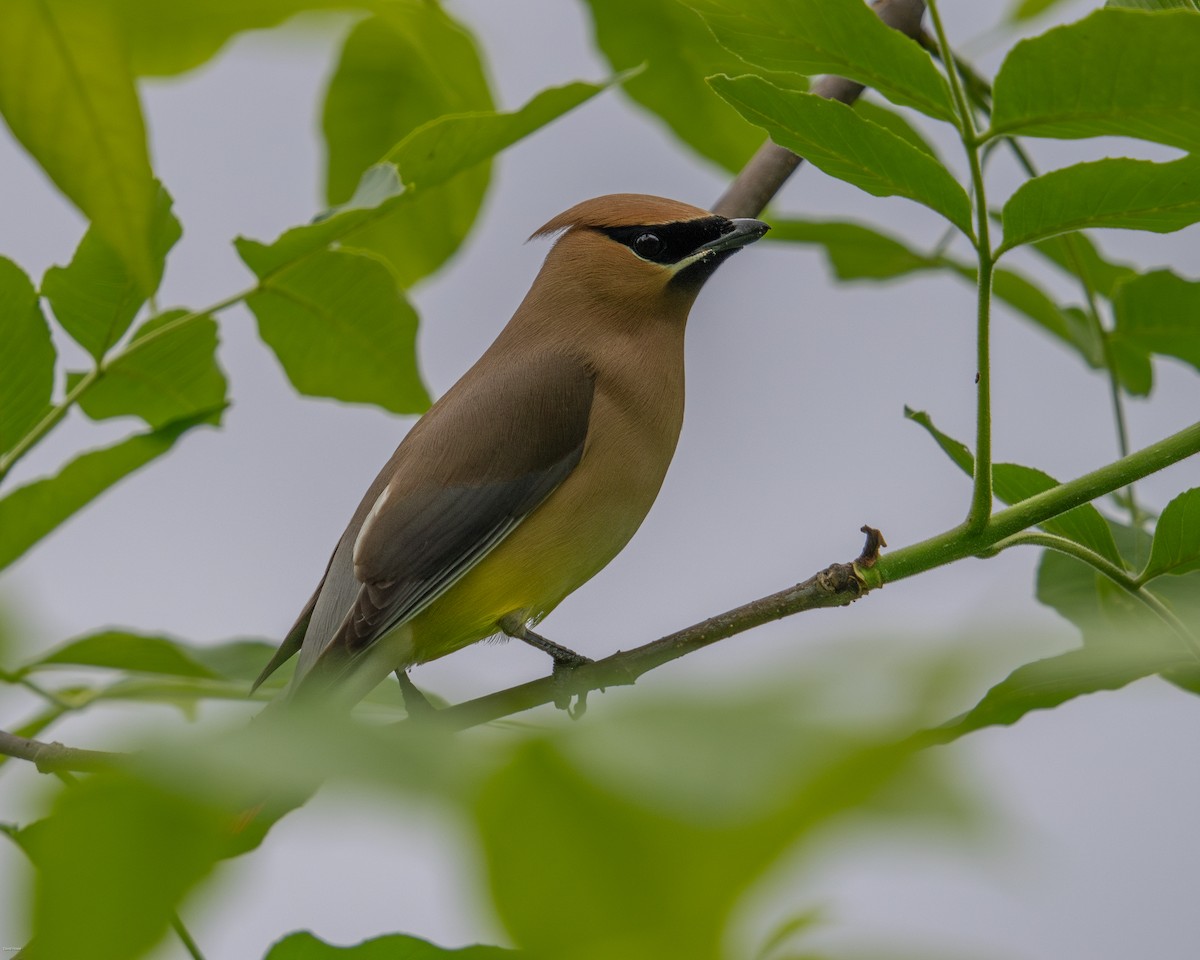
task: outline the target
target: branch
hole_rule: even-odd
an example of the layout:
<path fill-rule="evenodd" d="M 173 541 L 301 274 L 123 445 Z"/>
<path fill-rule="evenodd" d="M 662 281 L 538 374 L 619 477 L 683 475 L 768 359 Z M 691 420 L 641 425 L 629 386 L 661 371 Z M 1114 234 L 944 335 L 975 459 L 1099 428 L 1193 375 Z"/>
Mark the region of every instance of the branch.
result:
<path fill-rule="evenodd" d="M 40 772 L 47 773 L 64 771 L 91 772 L 109 768 L 122 760 L 124 755 L 117 753 L 68 747 L 58 742 L 46 742 L 23 737 L 0 730 L 0 754 L 33 762 Z"/>
<path fill-rule="evenodd" d="M 756 217 L 762 212 L 787 179 L 802 162 L 802 158 L 768 139 L 742 169 L 713 207 L 712 212 L 727 217 Z M 918 41 L 922 33 L 921 23 L 925 9 L 923 0 L 876 0 L 872 5 L 880 19 L 889 26 Z M 861 83 L 834 76 L 825 76 L 813 86 L 812 93 L 850 105 L 855 102 L 865 89 Z"/>
<path fill-rule="evenodd" d="M 833 565 L 794 587 L 749 603 L 642 646 L 577 668 L 564 680 L 542 678 L 437 711 L 435 721 L 457 731 L 559 700 L 566 694 L 581 695 L 610 686 L 629 685 L 656 667 L 762 624 L 811 609 L 847 605 L 875 588 L 988 550 L 1005 539 L 1200 452 L 1200 422 L 1142 450 L 993 514 L 983 530 L 972 534 L 959 527 L 880 557 L 879 548 L 886 545 L 878 531 L 864 526 L 868 538 L 862 554 L 854 563 Z"/>
<path fill-rule="evenodd" d="M 612 686 L 631 685 L 641 676 L 659 666 L 754 627 L 810 609 L 848 605 L 868 591 L 863 573 L 878 561 L 880 547 L 886 545 L 879 531 L 863 526 L 867 539 L 861 555 L 853 563 L 835 564 L 791 588 L 751 602 L 644 645 L 573 669 L 565 678 L 545 677 L 437 711 L 431 720 L 451 730 L 461 730 L 498 719 L 548 703 L 560 701 L 565 695 L 585 696 L 587 692 Z"/>

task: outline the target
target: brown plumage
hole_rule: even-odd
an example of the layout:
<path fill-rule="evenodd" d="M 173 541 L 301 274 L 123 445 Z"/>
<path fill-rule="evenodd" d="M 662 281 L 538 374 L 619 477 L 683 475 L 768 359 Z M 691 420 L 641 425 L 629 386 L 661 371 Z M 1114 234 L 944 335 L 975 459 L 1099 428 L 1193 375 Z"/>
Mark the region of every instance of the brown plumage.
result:
<path fill-rule="evenodd" d="M 295 686 L 338 685 L 348 698 L 358 698 L 390 672 L 433 659 L 500 631 L 519 636 L 607 564 L 635 533 L 658 493 L 679 436 L 684 406 L 683 338 L 687 315 L 704 281 L 726 257 L 768 229 L 755 220 L 730 221 L 677 201 L 624 193 L 585 201 L 547 222 L 534 237 L 560 233 L 533 285 L 511 320 L 482 357 L 413 427 L 366 493 L 335 550 L 322 582 L 263 676 L 300 649 Z"/>

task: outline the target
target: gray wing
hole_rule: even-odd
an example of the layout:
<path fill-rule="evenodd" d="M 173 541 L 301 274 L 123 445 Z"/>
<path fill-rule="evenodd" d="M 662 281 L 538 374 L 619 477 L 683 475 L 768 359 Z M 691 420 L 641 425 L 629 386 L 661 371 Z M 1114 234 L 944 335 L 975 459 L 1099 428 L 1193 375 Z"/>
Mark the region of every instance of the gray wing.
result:
<path fill-rule="evenodd" d="M 428 606 L 475 565 L 560 485 L 582 458 L 594 389 L 592 375 L 581 361 L 558 355 L 505 366 L 476 367 L 413 429 L 371 487 L 338 544 L 305 625 L 297 677 L 303 676 L 320 660 L 343 665 Z M 304 620 L 303 614 L 288 638 L 294 642 Z M 287 659 L 282 647 L 275 660 Z"/>

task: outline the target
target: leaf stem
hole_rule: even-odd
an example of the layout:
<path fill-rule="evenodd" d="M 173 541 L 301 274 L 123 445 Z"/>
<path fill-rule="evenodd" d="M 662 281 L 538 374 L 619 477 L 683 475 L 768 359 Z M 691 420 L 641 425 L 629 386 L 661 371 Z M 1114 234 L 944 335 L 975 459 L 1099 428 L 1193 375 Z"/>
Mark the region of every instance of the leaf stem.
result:
<path fill-rule="evenodd" d="M 171 926 L 191 958 L 195 960 L 205 960 L 203 954 L 183 923 L 177 912 L 173 911 L 171 915 Z"/>
<path fill-rule="evenodd" d="M 978 260 L 977 282 L 976 421 L 975 461 L 971 502 L 964 526 L 966 533 L 980 532 L 985 526 L 991 514 L 993 502 L 990 368 L 990 310 L 992 282 L 995 260 L 990 241 L 990 221 L 978 138 L 972 109 L 967 99 L 953 52 L 949 45 L 935 0 L 929 0 L 928 7 L 959 117 L 960 134 L 970 167 L 977 226 L 976 248 Z"/>
<path fill-rule="evenodd" d="M 881 584 L 893 582 L 966 557 L 981 554 L 1002 540 L 1163 469 L 1167 466 L 1200 452 L 1200 421 L 1158 442 L 1082 476 L 1030 497 L 992 515 L 981 530 L 973 532 L 961 526 L 937 535 L 919 543 L 884 554 L 872 572 Z"/>
<path fill-rule="evenodd" d="M 0 483 L 4 480 L 15 465 L 55 428 L 82 396 L 102 378 L 109 364 L 123 358 L 159 338 L 200 317 L 216 313 L 240 302 L 257 290 L 257 286 L 226 298 L 204 309 L 188 313 L 169 322 L 140 338 L 131 341 L 114 357 L 98 361 L 95 367 L 81 378 L 59 403 L 51 408 L 43 418 L 20 439 L 8 453 L 0 457 Z"/>
<path fill-rule="evenodd" d="M 1200 640 L 1158 597 L 1146 590 L 1136 577 L 1089 548 L 1065 537 L 1033 531 L 1014 535 L 997 542 L 988 552 L 989 556 L 1013 546 L 1028 545 L 1043 547 L 1072 557 L 1085 563 L 1120 587 L 1144 605 L 1162 620 L 1186 645 L 1196 659 L 1200 661 Z"/>

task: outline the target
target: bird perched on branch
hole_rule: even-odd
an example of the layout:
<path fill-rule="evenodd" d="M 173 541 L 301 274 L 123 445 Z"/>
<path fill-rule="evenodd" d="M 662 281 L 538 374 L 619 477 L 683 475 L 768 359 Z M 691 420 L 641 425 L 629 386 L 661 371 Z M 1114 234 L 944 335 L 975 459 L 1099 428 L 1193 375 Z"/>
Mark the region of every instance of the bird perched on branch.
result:
<path fill-rule="evenodd" d="M 526 641 L 552 655 L 557 669 L 586 659 L 535 634 L 530 628 L 609 562 L 633 536 L 656 498 L 676 445 L 684 410 L 684 330 L 688 313 L 703 284 L 727 257 L 765 234 L 768 225 L 753 219 L 727 219 L 689 205 L 652 196 L 620 194 L 584 201 L 552 219 L 532 236 L 558 236 L 528 294 L 484 356 L 416 423 L 371 485 L 335 548 L 324 577 L 258 682 L 299 651 L 292 691 L 324 690 L 354 702 L 394 671 L 408 691 L 406 669 L 498 633 Z"/>

